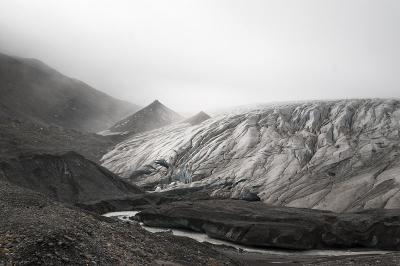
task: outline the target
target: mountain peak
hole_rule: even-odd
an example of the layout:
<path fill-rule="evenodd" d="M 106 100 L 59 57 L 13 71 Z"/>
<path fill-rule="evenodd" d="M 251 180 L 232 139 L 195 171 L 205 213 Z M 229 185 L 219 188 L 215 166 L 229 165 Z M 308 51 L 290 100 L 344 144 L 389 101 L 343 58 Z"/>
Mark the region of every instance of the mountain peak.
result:
<path fill-rule="evenodd" d="M 162 105 L 162 103 L 157 99 L 155 100 L 150 104 L 153 105 Z"/>
<path fill-rule="evenodd" d="M 208 114 L 203 111 L 201 111 L 196 115 L 200 115 L 205 116 L 203 115 L 210 116 Z"/>
<path fill-rule="evenodd" d="M 152 108 L 157 107 L 165 107 L 166 109 L 166 106 L 160 102 L 160 101 L 156 99 L 156 101 L 155 99 L 152 103 L 145 107 L 145 108 L 148 107 L 154 107 Z"/>
<path fill-rule="evenodd" d="M 151 130 L 161 127 L 165 126 L 172 123 L 177 122 L 183 119 L 179 114 L 172 110 L 167 107 L 158 100 L 156 98 L 153 102 L 137 112 L 119 122 L 109 129 L 110 132 L 115 132 L 132 135 L 133 134 Z"/>

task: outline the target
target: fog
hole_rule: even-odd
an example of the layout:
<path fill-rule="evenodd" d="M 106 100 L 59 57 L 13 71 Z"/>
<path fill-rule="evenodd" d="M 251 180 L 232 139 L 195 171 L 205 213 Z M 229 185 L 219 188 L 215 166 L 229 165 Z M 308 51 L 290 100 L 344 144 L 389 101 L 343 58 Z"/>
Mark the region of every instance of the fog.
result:
<path fill-rule="evenodd" d="M 167 0 L 136 1 L 120 0 L 0 0 L 0 52 L 25 57 L 37 58 L 67 75 L 81 80 L 100 90 L 118 98 L 142 105 L 146 105 L 156 98 L 170 107 L 181 112 L 207 111 L 243 104 L 293 100 L 378 97 L 400 97 L 400 30 L 400 1 L 369 0 L 288 0 L 282 1 L 236 0 Z"/>

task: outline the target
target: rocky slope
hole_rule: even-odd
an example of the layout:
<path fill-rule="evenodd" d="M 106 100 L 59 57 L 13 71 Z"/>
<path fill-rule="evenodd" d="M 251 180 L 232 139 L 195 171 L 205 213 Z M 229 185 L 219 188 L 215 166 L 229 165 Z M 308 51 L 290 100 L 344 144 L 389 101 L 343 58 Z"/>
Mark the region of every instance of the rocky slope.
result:
<path fill-rule="evenodd" d="M 86 159 L 82 156 L 74 152 L 69 152 L 61 155 L 52 155 L 44 154 L 28 156 L 21 156 L 17 158 L 5 160 L 0 160 L 0 179 L 5 180 L 16 185 L 34 190 L 42 193 L 58 201 L 75 204 L 89 201 L 110 199 L 110 198 L 131 196 L 144 192 L 135 186 L 127 183 L 123 181 L 117 176 L 106 169 Z"/>
<path fill-rule="evenodd" d="M 68 129 L 57 126 L 36 124 L 30 121 L 22 121 L 18 119 L 0 116 L 0 158 L 14 158 L 22 155 L 44 153 L 53 154 L 62 152 L 75 151 L 83 155 L 89 159 L 98 162 L 101 158 L 109 149 L 122 140 L 119 136 L 101 136 L 94 133 L 84 133 L 72 129 Z"/>
<path fill-rule="evenodd" d="M 173 236 L 169 234 L 153 234 L 146 231 L 137 224 L 126 223 L 73 209 L 52 201 L 41 194 L 0 181 L 0 265 L 236 265 L 235 262 L 208 246 L 187 238 Z"/>
<path fill-rule="evenodd" d="M 388 210 L 380 209 L 368 210 L 352 213 L 339 214 L 327 211 L 284 207 L 269 206 L 260 202 L 252 202 L 237 200 L 207 200 L 201 201 L 175 202 L 145 209 L 136 215 L 145 225 L 157 227 L 186 229 L 204 233 L 212 237 L 250 246 L 254 246 L 302 250 L 311 249 L 336 248 L 360 248 L 400 250 L 400 245 L 398 238 L 400 231 L 400 210 Z"/>
<path fill-rule="evenodd" d="M 282 104 L 242 113 L 215 117 L 199 125 L 178 124 L 132 137 L 118 145 L 102 158 L 103 166 L 127 178 L 135 173 L 131 180 L 137 184 L 155 186 L 188 176 L 193 182 L 189 186 L 207 186 L 214 196 L 232 198 L 247 198 L 256 195 L 264 202 L 269 204 L 330 210 L 342 212 L 373 208 L 400 208 L 400 162 L 399 158 L 400 102 L 395 100 L 367 99 L 365 100 L 351 100 Z"/>
<path fill-rule="evenodd" d="M 184 118 L 178 114 L 161 103 L 157 99 L 154 102 L 130 116 L 118 122 L 107 130 L 99 133 L 104 135 L 111 134 L 115 134 L 117 133 L 125 135 L 130 135 L 147 131 L 159 128 L 175 122 L 179 121 Z"/>
<path fill-rule="evenodd" d="M 46 65 L 38 60 L 14 57 L 0 54 L 0 117 L 5 116 L 26 120 L 41 124 L 56 125 L 81 131 L 96 132 L 107 128 L 116 122 L 137 110 L 138 106 L 119 100 L 113 98 L 103 93 L 92 88 L 88 85 L 78 80 L 67 77 Z"/>

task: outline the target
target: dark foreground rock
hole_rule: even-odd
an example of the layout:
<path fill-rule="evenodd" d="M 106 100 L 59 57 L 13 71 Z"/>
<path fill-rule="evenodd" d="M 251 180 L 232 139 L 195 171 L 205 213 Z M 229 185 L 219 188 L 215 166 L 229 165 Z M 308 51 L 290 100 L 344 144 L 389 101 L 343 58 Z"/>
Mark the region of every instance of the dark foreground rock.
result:
<path fill-rule="evenodd" d="M 355 266 L 364 265 L 362 266 L 371 265 L 384 265 L 386 266 L 391 265 L 395 266 L 400 265 L 400 252 L 390 252 L 386 254 L 370 254 L 336 255 L 316 255 L 302 254 L 297 252 L 282 254 L 260 253 L 237 252 L 237 251 L 226 249 L 219 249 L 220 251 L 233 259 L 237 260 L 241 265 L 258 266 L 274 265 L 296 266 L 300 265 L 315 266 L 317 265 L 322 266 L 342 266 L 347 265 Z"/>
<path fill-rule="evenodd" d="M 69 203 L 74 203 L 104 199 L 116 197 L 125 197 L 143 193 L 143 191 L 137 187 L 124 181 L 116 175 L 104 168 L 74 152 L 69 152 L 61 155 L 40 154 L 28 156 L 20 156 L 17 158 L 0 160 L 0 179 L 7 180 L 14 184 L 40 192 L 58 201 Z"/>
<path fill-rule="evenodd" d="M 175 202 L 154 207 L 149 207 L 138 214 L 141 221 L 148 226 L 186 229 L 205 233 L 211 237 L 226 240 L 245 245 L 303 250 L 322 248 L 368 248 L 394 250 L 400 250 L 400 209 L 389 210 L 379 209 L 368 210 L 352 213 L 339 214 L 327 211 L 270 206 L 260 202 L 250 202 L 238 200 L 204 200 L 198 201 Z"/>
<path fill-rule="evenodd" d="M 236 263 L 208 246 L 187 238 L 177 237 L 167 234 L 153 234 L 146 231 L 138 225 L 122 222 L 69 208 L 59 203 L 54 202 L 41 194 L 0 181 L 0 265 L 227 265 L 232 265 Z"/>

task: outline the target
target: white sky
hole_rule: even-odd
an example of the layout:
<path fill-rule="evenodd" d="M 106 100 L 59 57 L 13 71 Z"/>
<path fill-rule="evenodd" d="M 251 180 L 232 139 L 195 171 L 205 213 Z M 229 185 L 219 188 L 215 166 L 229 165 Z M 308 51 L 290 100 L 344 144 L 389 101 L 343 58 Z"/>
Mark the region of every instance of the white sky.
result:
<path fill-rule="evenodd" d="M 38 58 L 65 74 L 82 80 L 96 88 L 116 97 L 142 105 L 146 105 L 156 98 L 178 111 L 185 112 L 205 111 L 229 106 L 260 102 L 319 99 L 370 97 L 400 97 L 400 1 L 376 0 L 278 0 L 274 1 L 238 0 L 140 0 L 0 0 L 0 51 L 18 56 Z"/>

